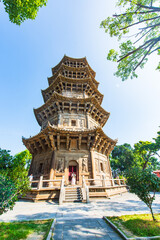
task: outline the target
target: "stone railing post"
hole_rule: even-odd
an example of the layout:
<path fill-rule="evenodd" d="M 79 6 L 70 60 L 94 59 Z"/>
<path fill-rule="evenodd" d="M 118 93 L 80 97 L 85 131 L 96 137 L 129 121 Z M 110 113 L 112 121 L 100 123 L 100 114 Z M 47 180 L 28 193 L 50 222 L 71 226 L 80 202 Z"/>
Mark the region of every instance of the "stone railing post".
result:
<path fill-rule="evenodd" d="M 85 195 L 86 203 L 89 203 L 90 202 L 89 197 L 89 189 L 87 185 L 83 174 L 82 181 L 82 185 L 84 189 Z"/>
<path fill-rule="evenodd" d="M 124 186 L 125 184 L 125 179 L 123 177 L 122 182 Z"/>
<path fill-rule="evenodd" d="M 114 183 L 114 179 L 112 177 L 111 181 L 111 185 L 114 186 L 115 184 Z"/>
<path fill-rule="evenodd" d="M 60 206 L 63 202 L 65 197 L 65 193 L 64 182 L 64 175 L 62 178 L 60 191 L 59 200 L 59 204 Z"/>
<path fill-rule="evenodd" d="M 90 202 L 89 197 L 89 189 L 87 185 L 86 188 L 86 203 L 89 203 Z"/>
<path fill-rule="evenodd" d="M 120 181 L 121 181 L 118 175 L 117 180 L 117 184 L 120 185 L 121 185 Z"/>
<path fill-rule="evenodd" d="M 43 176 L 40 176 L 40 177 L 37 188 L 39 191 L 43 186 Z"/>

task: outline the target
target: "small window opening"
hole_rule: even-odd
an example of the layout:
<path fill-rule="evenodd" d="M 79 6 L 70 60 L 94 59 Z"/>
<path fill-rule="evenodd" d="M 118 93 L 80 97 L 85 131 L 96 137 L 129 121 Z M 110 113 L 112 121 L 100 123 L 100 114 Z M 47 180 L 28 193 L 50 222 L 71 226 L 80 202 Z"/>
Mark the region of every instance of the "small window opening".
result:
<path fill-rule="evenodd" d="M 103 170 L 103 165 L 104 164 L 100 163 L 100 168 L 102 172 Z"/>
<path fill-rule="evenodd" d="M 71 126 L 76 126 L 76 120 L 71 120 Z"/>

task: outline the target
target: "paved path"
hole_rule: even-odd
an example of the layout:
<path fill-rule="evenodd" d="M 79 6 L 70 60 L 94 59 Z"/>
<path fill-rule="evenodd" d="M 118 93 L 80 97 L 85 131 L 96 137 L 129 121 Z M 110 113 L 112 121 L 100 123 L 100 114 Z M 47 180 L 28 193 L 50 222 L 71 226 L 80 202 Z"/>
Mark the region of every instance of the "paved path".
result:
<path fill-rule="evenodd" d="M 91 218 L 87 219 L 83 219 L 65 220 L 58 220 L 57 224 L 55 225 L 54 240 L 68 240 L 79 239 L 96 240 L 100 239 L 113 240 L 121 240 L 122 238 L 107 224 L 106 224 L 104 220 L 99 218 Z"/>
<path fill-rule="evenodd" d="M 145 213 L 149 213 L 149 210 L 145 204 L 141 201 L 133 194 L 129 193 L 125 193 L 125 194 L 112 197 L 111 199 L 107 199 L 103 200 L 93 201 L 88 204 L 84 203 L 67 203 L 61 206 L 56 203 L 52 202 L 39 202 L 35 203 L 26 201 L 18 201 L 15 206 L 14 209 L 7 212 L 0 216 L 0 221 L 4 221 L 25 220 L 46 219 L 51 218 L 56 218 L 57 222 L 55 234 L 55 240 L 64 239 L 76 239 L 76 235 L 78 239 L 96 239 L 100 238 L 104 239 L 115 240 L 121 239 L 113 231 L 109 226 L 105 225 L 106 224 L 102 219 L 103 216 L 115 216 L 119 215 Z M 156 194 L 156 199 L 153 204 L 153 209 L 155 213 L 160 213 L 160 194 Z M 79 229 L 80 231 L 76 230 Z"/>
<path fill-rule="evenodd" d="M 83 203 L 67 203 L 60 206 L 56 203 L 52 202 L 39 202 L 35 203 L 26 201 L 18 201 L 12 210 L 9 211 L 0 216 L 0 221 L 4 221 L 25 220 L 44 219 L 53 218 L 64 220 L 65 219 L 90 218 L 101 218 L 104 216 L 115 216 L 128 214 L 143 213 L 149 213 L 148 207 L 133 194 L 129 193 L 125 193 L 125 194 L 112 197 L 111 199 L 100 200 L 98 201 L 93 201 L 89 204 Z M 156 199 L 153 204 L 153 208 L 154 212 L 160 213 L 160 194 L 156 194 Z"/>

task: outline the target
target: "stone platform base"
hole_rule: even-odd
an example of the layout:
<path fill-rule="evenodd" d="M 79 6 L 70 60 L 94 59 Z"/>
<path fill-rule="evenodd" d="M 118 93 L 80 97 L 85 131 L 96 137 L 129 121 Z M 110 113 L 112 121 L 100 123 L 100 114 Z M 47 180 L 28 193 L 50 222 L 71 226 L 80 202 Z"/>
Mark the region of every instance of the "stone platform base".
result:
<path fill-rule="evenodd" d="M 89 197 L 90 199 L 95 198 L 108 198 L 111 196 L 118 194 L 124 193 L 128 191 L 126 185 L 116 185 L 118 186 L 103 187 L 93 186 L 89 186 Z M 46 201 L 51 200 L 57 200 L 59 199 L 60 191 L 60 187 L 55 187 L 57 188 L 44 188 L 39 190 L 37 189 L 33 189 L 23 198 L 36 202 L 40 200 Z"/>
<path fill-rule="evenodd" d="M 121 185 L 117 186 L 103 187 L 90 186 L 89 189 L 89 198 L 98 198 L 96 197 L 101 198 L 99 197 L 104 198 L 106 197 L 107 198 L 114 195 L 124 193 L 128 191 L 127 186 L 125 185 Z"/>

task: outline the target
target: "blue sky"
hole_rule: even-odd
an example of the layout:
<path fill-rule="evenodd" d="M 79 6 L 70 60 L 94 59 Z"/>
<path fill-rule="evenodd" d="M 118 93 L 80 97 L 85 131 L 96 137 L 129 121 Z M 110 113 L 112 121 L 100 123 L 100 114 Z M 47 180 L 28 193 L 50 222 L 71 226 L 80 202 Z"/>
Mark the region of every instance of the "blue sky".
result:
<path fill-rule="evenodd" d="M 106 56 L 109 49 L 118 47 L 117 40 L 109 37 L 99 26 L 102 20 L 116 12 L 115 5 L 115 1 L 98 0 L 83 0 L 79 1 L 69 0 L 68 1 L 62 0 L 56 1 L 48 0 L 47 7 L 43 7 L 39 12 L 37 18 L 33 21 L 29 20 L 23 23 L 20 27 L 9 22 L 8 16 L 4 11 L 2 3 L 0 3 L 0 30 L 1 34 L 0 41 L 0 84 L 1 88 L 0 101 L 1 118 L 0 119 L 0 148 L 11 150 L 13 155 L 25 149 L 22 143 L 22 136 L 28 137 L 36 134 L 41 130 L 34 116 L 33 109 L 38 107 L 43 104 L 41 89 L 45 89 L 48 85 L 47 78 L 51 76 L 51 68 L 59 63 L 64 54 L 73 57 L 82 57 L 86 56 L 89 63 L 96 73 L 96 80 L 100 82 L 99 89 L 104 95 L 103 108 L 111 113 L 110 118 L 103 129 L 108 136 L 114 139 L 118 137 L 118 143 L 122 144 L 126 142 L 132 144 L 141 140 L 150 140 L 155 137 L 160 125 L 160 113 L 159 109 L 160 97 L 160 73 L 155 70 L 158 60 L 156 55 L 152 56 L 144 69 L 139 71 L 139 75 L 138 79 L 130 80 L 123 82 L 112 74 L 116 71 L 116 64 L 106 60 Z"/>

